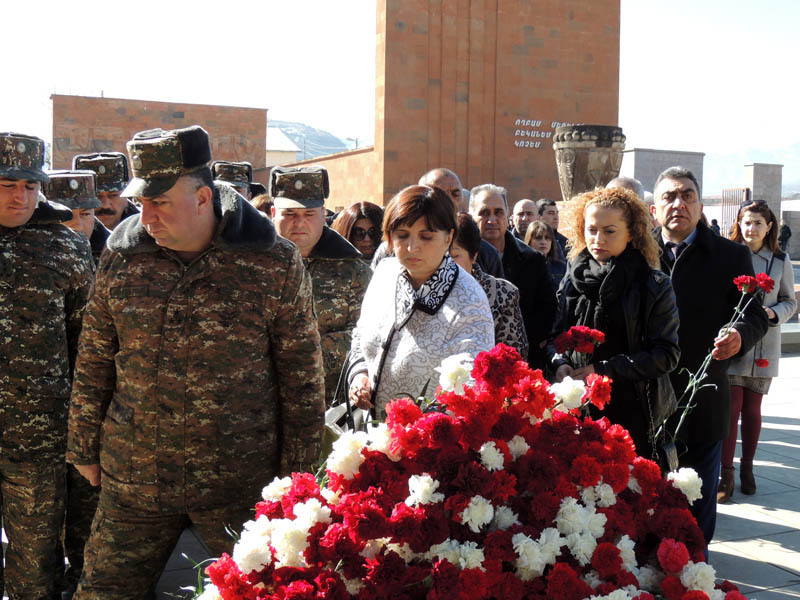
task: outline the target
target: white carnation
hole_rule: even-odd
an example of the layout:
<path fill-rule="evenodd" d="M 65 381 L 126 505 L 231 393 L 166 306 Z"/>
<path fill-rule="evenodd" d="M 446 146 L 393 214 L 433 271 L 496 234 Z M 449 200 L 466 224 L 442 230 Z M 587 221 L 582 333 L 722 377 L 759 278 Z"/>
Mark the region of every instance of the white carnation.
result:
<path fill-rule="evenodd" d="M 448 539 L 441 543 L 431 546 L 426 556 L 427 560 L 433 561 L 437 560 L 446 560 L 454 565 L 458 565 L 460 560 L 459 553 L 459 544 L 456 540 Z"/>
<path fill-rule="evenodd" d="M 416 558 L 416 554 L 412 551 L 408 543 L 399 544 L 393 543 L 386 544 L 386 549 L 393 551 L 396 553 L 408 564 Z"/>
<path fill-rule="evenodd" d="M 387 545 L 389 538 L 378 538 L 374 539 L 366 540 L 365 546 L 360 553 L 361 556 L 368 559 L 373 559 L 380 552 L 383 547 Z"/>
<path fill-rule="evenodd" d="M 480 449 L 481 463 L 490 471 L 494 471 L 502 469 L 504 465 L 504 457 L 502 452 L 497 447 L 493 441 L 490 441 L 483 444 Z"/>
<path fill-rule="evenodd" d="M 522 456 L 526 454 L 530 447 L 522 436 L 516 435 L 508 442 L 509 450 L 512 456 L 512 459 L 515 460 Z"/>
<path fill-rule="evenodd" d="M 263 500 L 268 502 L 275 501 L 279 501 L 290 487 L 292 482 L 291 477 L 276 478 L 269 484 L 262 489 L 262 496 Z"/>
<path fill-rule="evenodd" d="M 653 567 L 645 565 L 639 568 L 635 574 L 638 580 L 641 589 L 650 592 L 657 591 L 664 576 L 664 574 Z"/>
<path fill-rule="evenodd" d="M 327 487 L 323 487 L 320 491 L 321 494 L 328 504 L 332 506 L 337 506 L 341 499 L 340 492 L 338 491 L 335 492 Z"/>
<path fill-rule="evenodd" d="M 443 391 L 448 392 L 454 391 L 459 394 L 464 393 L 464 385 L 469 383 L 471 379 L 471 371 L 473 367 L 473 357 L 468 353 L 461 353 L 447 357 L 443 360 L 440 366 L 433 369 L 440 373 L 439 384 Z"/>
<path fill-rule="evenodd" d="M 308 566 L 302 554 L 308 546 L 309 525 L 305 519 L 281 519 L 273 521 L 274 527 L 272 534 L 272 544 L 275 550 L 276 560 L 276 566 L 281 567 L 289 566 L 294 567 L 304 567 Z"/>
<path fill-rule="evenodd" d="M 561 403 L 560 409 L 570 410 L 581 406 L 581 401 L 585 392 L 584 382 L 581 380 L 574 380 L 567 375 L 560 383 L 555 383 L 550 386 L 550 391 L 554 394 L 556 401 Z"/>
<path fill-rule="evenodd" d="M 580 532 L 583 528 L 583 507 L 579 505 L 577 499 L 570 497 L 562 499 L 560 507 L 556 517 L 556 524 L 560 533 L 567 535 Z"/>
<path fill-rule="evenodd" d="M 279 520 L 271 520 L 264 515 L 253 521 L 249 521 L 244 524 L 240 537 L 233 549 L 232 558 L 243 573 L 248 574 L 252 571 L 260 571 L 272 562 L 272 556 L 270 547 L 272 531 Z"/>
<path fill-rule="evenodd" d="M 303 521 L 309 529 L 318 523 L 331 523 L 331 509 L 327 506 L 323 505 L 317 498 L 310 498 L 302 503 L 298 503 L 292 508 L 295 515 L 295 519 Z"/>
<path fill-rule="evenodd" d="M 349 579 L 342 577 L 348 594 L 354 597 L 358 596 L 359 592 L 364 586 L 362 579 Z"/>
<path fill-rule="evenodd" d="M 529 581 L 542 575 L 547 564 L 542 553 L 541 548 L 538 543 L 522 533 L 517 533 L 512 538 L 512 544 L 517 557 L 515 564 L 517 571 L 517 575 L 524 581 Z"/>
<path fill-rule="evenodd" d="M 520 523 L 518 517 L 509 506 L 501 506 L 494 509 L 494 514 L 493 529 L 506 530 L 515 525 Z"/>
<path fill-rule="evenodd" d="M 481 527 L 490 523 L 494 515 L 494 509 L 491 503 L 486 499 L 477 495 L 471 498 L 467 506 L 460 515 L 462 523 L 469 526 L 470 530 L 476 533 L 480 532 Z"/>
<path fill-rule="evenodd" d="M 631 474 L 628 481 L 627 487 L 633 492 L 642 495 L 642 490 L 636 478 Z M 633 468 L 631 465 L 630 469 L 632 470 Z"/>
<path fill-rule="evenodd" d="M 635 552 L 635 543 L 627 534 L 622 536 L 616 545 L 620 552 L 620 555 L 624 568 L 632 572 L 637 567 Z"/>
<path fill-rule="evenodd" d="M 709 594 L 714 587 L 716 576 L 715 569 L 710 565 L 706 563 L 696 563 L 689 561 L 684 567 L 680 575 L 681 582 L 688 590 L 698 590 Z"/>
<path fill-rule="evenodd" d="M 367 444 L 368 440 L 366 433 L 361 431 L 358 432 L 346 431 L 333 443 L 332 451 L 327 460 L 327 469 L 337 474 L 341 475 L 346 479 L 352 479 L 354 475 L 358 473 L 360 467 L 364 460 L 361 451 Z"/>
<path fill-rule="evenodd" d="M 436 492 L 440 484 L 439 481 L 435 480 L 426 472 L 419 476 L 413 475 L 409 477 L 408 485 L 410 494 L 404 502 L 409 506 L 416 506 L 422 504 L 431 504 L 444 501 L 444 495 Z"/>
<path fill-rule="evenodd" d="M 474 542 L 466 542 L 459 545 L 458 550 L 459 561 L 458 565 L 463 569 L 472 569 L 479 568 L 484 571 L 482 564 L 485 557 L 483 550 Z"/>
<path fill-rule="evenodd" d="M 390 446 L 391 438 L 387 423 L 381 423 L 377 426 L 368 428 L 368 440 L 370 449 L 376 451 L 381 452 L 394 462 L 399 461 L 401 457 L 399 453 L 391 451 Z"/>
<path fill-rule="evenodd" d="M 593 554 L 596 548 L 597 544 L 595 537 L 587 533 L 583 534 L 577 533 L 573 533 L 566 536 L 566 544 L 572 554 L 582 567 L 590 563 Z"/>
<path fill-rule="evenodd" d="M 602 508 L 606 508 L 615 505 L 617 501 L 616 495 L 610 485 L 605 483 L 601 483 L 595 486 L 595 490 L 597 499 L 596 501 L 597 505 Z"/>
<path fill-rule="evenodd" d="M 220 595 L 219 590 L 215 585 L 209 582 L 205 582 L 202 594 L 198 596 L 196 600 L 222 600 L 222 596 Z"/>
<path fill-rule="evenodd" d="M 595 487 L 584 487 L 581 491 L 581 500 L 585 506 L 594 506 L 599 499 Z"/>
<path fill-rule="evenodd" d="M 580 577 L 581 579 L 591 587 L 596 588 L 604 582 L 599 576 L 598 571 L 591 570 Z M 591 596 L 590 599 L 596 599 L 596 596 Z"/>
<path fill-rule="evenodd" d="M 702 482 L 696 471 L 690 468 L 681 468 L 676 472 L 670 472 L 666 478 L 685 495 L 691 505 L 696 500 L 702 497 L 701 487 Z"/>

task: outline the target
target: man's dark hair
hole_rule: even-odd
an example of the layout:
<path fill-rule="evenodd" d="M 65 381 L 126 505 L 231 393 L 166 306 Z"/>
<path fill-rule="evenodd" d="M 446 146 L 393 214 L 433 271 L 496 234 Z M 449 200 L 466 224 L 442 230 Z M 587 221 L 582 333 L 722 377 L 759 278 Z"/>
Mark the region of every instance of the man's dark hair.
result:
<path fill-rule="evenodd" d="M 205 167 L 184 175 L 194 181 L 197 187 L 206 186 L 210 188 L 213 192 L 215 188 L 214 185 L 214 179 L 210 167 Z"/>
<path fill-rule="evenodd" d="M 459 212 L 457 216 L 457 225 L 453 243 L 456 243 L 464 249 L 468 254 L 472 261 L 479 252 L 481 245 L 481 236 L 479 228 L 472 218 L 470 214 L 465 212 Z"/>
<path fill-rule="evenodd" d="M 556 206 L 557 208 L 557 204 L 554 200 L 548 199 L 540 199 L 536 201 L 537 210 L 539 216 L 542 216 L 548 206 Z"/>
<path fill-rule="evenodd" d="M 685 178 L 690 180 L 694 185 L 697 192 L 698 198 L 701 198 L 701 192 L 699 184 L 694 174 L 689 169 L 679 166 L 675 166 L 667 169 L 660 174 L 656 180 L 653 189 L 657 189 L 661 181 L 665 179 L 678 179 Z"/>

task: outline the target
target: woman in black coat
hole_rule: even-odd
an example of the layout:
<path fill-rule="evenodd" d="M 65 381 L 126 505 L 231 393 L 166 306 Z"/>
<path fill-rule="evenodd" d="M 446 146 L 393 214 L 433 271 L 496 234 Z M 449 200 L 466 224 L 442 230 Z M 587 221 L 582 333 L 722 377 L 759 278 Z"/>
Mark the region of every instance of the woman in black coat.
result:
<path fill-rule="evenodd" d="M 650 232 L 652 222 L 645 206 L 631 191 L 619 188 L 594 190 L 572 200 L 565 216 L 572 232 L 569 267 L 558 291 L 559 309 L 548 347 L 548 356 L 558 381 L 567 376 L 583 380 L 591 373 L 609 376 L 613 380 L 611 402 L 594 416 L 604 416 L 628 429 L 640 455 L 653 458 L 652 436 L 659 425 L 675 408 L 675 395 L 667 377 L 678 363 L 680 353 L 677 334 L 679 322 L 674 292 L 669 278 L 659 270 L 659 249 Z M 557 354 L 553 342 L 556 336 L 575 325 L 584 325 L 605 332 L 605 342 L 597 346 L 587 365 L 579 368 L 578 357 L 572 353 Z"/>

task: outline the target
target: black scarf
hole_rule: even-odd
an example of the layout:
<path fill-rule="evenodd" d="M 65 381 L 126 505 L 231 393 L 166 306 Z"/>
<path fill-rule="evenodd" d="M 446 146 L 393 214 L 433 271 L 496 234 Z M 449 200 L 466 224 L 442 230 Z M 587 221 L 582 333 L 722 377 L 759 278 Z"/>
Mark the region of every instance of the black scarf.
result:
<path fill-rule="evenodd" d="M 610 313 L 606 310 L 617 303 L 618 301 L 639 275 L 640 270 L 649 268 L 643 255 L 629 243 L 625 250 L 619 255 L 610 259 L 605 265 L 600 265 L 591 255 L 587 248 L 583 250 L 569 266 L 569 273 L 574 286 L 579 295 L 575 310 L 579 323 L 605 332 L 610 328 L 608 320 Z"/>

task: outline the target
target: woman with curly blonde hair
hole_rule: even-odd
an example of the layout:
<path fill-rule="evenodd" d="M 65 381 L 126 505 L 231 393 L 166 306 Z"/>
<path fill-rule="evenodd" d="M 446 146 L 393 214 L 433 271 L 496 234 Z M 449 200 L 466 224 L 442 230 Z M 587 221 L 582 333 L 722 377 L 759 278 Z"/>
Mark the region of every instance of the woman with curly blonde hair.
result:
<path fill-rule="evenodd" d="M 556 321 L 548 346 L 548 355 L 558 381 L 569 375 L 575 379 L 584 379 L 593 372 L 613 379 L 611 402 L 595 416 L 604 416 L 628 429 L 640 455 L 650 458 L 654 454 L 653 439 L 655 431 L 675 408 L 675 395 L 669 383 L 668 375 L 677 365 L 680 354 L 677 335 L 679 320 L 674 292 L 669 278 L 658 269 L 659 249 L 651 234 L 651 220 L 645 205 L 634 193 L 622 188 L 592 190 L 573 199 L 565 210 L 565 222 L 571 232 L 570 261 L 558 295 L 559 305 Z M 605 340 L 591 355 L 589 364 L 579 368 L 578 356 L 573 353 L 557 354 L 553 341 L 556 336 L 576 325 L 583 325 L 605 332 Z"/>

